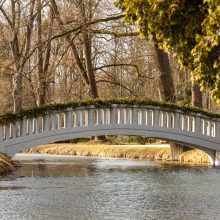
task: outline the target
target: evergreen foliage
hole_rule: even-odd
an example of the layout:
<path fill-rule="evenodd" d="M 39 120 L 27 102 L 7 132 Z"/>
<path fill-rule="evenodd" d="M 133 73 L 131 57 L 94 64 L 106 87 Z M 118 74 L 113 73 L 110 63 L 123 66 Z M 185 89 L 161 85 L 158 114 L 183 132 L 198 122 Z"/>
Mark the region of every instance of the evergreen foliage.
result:
<path fill-rule="evenodd" d="M 67 103 L 63 104 L 55 104 L 47 105 L 40 107 L 35 107 L 31 109 L 23 110 L 19 113 L 18 114 L 8 113 L 4 115 L 0 116 L 0 124 L 6 124 L 15 122 L 18 120 L 20 120 L 25 117 L 30 118 L 38 117 L 46 114 L 47 113 L 51 113 L 55 111 L 64 111 L 68 108 L 76 109 L 76 108 L 92 106 L 101 108 L 114 106 L 114 104 L 118 105 L 122 105 L 124 107 L 130 107 L 134 106 L 138 107 L 150 105 L 151 106 L 164 108 L 176 110 L 180 110 L 187 113 L 200 113 L 208 117 L 213 117 L 220 118 L 220 114 L 209 112 L 199 108 L 195 108 L 190 106 L 182 106 L 169 103 L 166 103 L 152 100 L 148 100 L 126 99 L 109 99 L 105 100 L 97 99 L 94 99 L 90 100 L 85 100 L 74 102 Z"/>
<path fill-rule="evenodd" d="M 176 57 L 183 68 L 190 70 L 203 89 L 205 87 L 210 89 L 211 95 L 215 100 L 220 100 L 220 0 L 138 0 L 118 0 L 115 4 L 123 10 L 127 19 L 128 19 L 138 26 L 142 35 L 148 38 L 152 37 L 158 41 L 161 48 L 172 53 L 174 57 Z"/>

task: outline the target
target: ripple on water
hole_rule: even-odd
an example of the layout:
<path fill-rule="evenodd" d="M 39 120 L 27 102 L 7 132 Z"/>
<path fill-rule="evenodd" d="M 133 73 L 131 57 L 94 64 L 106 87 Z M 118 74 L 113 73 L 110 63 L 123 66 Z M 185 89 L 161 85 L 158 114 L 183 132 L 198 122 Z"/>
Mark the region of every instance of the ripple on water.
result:
<path fill-rule="evenodd" d="M 220 186 L 219 181 L 220 169 L 214 169 L 207 167 L 195 167 L 183 166 L 142 161 L 138 161 L 94 159 L 79 159 L 65 163 L 59 162 L 46 164 L 42 162 L 21 165 L 17 171 L 10 175 L 0 180 L 0 219 L 78 219 L 187 219 L 220 219 Z"/>

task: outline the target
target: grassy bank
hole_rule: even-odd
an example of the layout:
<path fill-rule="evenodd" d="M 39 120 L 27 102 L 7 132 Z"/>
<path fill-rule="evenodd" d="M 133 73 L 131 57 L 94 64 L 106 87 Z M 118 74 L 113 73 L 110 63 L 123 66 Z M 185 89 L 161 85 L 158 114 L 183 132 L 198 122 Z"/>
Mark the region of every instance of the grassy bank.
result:
<path fill-rule="evenodd" d="M 115 145 L 93 144 L 90 145 L 86 144 L 63 144 L 52 144 L 39 146 L 25 151 L 27 153 L 42 153 L 62 155 L 88 156 L 101 157 L 125 158 L 130 159 L 141 159 L 154 160 L 171 161 L 171 154 L 169 145 Z M 208 156 L 203 152 L 199 150 L 191 150 L 193 151 L 184 152 L 181 156 L 181 161 L 184 162 L 200 163 L 209 164 L 210 162 Z"/>
<path fill-rule="evenodd" d="M 13 164 L 10 159 L 3 154 L 0 154 L 0 176 L 11 172 L 14 170 L 15 170 L 15 168 Z"/>

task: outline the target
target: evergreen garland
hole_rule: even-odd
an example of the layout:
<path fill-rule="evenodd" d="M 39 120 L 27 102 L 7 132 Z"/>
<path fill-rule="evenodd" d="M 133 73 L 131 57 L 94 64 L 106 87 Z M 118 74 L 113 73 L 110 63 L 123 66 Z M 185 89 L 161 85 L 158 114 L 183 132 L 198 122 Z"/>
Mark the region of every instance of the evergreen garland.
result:
<path fill-rule="evenodd" d="M 52 104 L 39 107 L 35 107 L 30 109 L 24 110 L 17 114 L 10 113 L 0 116 L 0 124 L 6 124 L 15 122 L 18 120 L 20 120 L 25 117 L 30 118 L 38 117 L 44 115 L 44 114 L 56 111 L 61 111 L 65 110 L 69 107 L 73 108 L 74 109 L 81 107 L 93 106 L 98 107 L 110 107 L 114 104 L 123 105 L 125 105 L 129 107 L 136 106 L 143 106 L 150 105 L 155 107 L 159 107 L 176 110 L 180 110 L 186 113 L 199 113 L 205 116 L 215 118 L 220 118 L 220 114 L 206 111 L 202 109 L 189 106 L 182 106 L 170 103 L 159 102 L 159 101 L 148 100 L 140 99 L 142 100 L 132 99 L 109 99 L 105 100 L 97 99 L 93 99 L 91 100 L 85 100 L 73 102 L 62 104 Z"/>

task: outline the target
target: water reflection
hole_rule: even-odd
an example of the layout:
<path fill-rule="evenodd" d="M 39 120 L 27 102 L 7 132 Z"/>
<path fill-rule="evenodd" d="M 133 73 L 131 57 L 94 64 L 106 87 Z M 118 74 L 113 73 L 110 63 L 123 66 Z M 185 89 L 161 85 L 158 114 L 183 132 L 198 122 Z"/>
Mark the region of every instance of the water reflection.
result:
<path fill-rule="evenodd" d="M 116 159 L 80 158 L 74 158 L 76 159 L 66 161 L 61 159 L 52 161 L 41 160 L 25 161 L 17 161 L 17 167 L 19 167 L 19 171 L 12 174 L 15 176 L 17 175 L 21 176 L 32 177 L 36 176 L 45 177 L 52 177 L 83 176 L 90 176 L 97 173 L 97 169 L 101 172 L 109 171 L 107 172 L 116 171 L 122 171 L 126 172 L 131 171 L 137 171 L 155 169 L 161 169 L 166 167 L 166 165 L 162 165 L 159 163 L 144 161 L 130 160 Z"/>
<path fill-rule="evenodd" d="M 67 161 L 50 161 L 45 164 L 43 160 L 37 162 L 29 161 L 24 161 L 19 165 L 19 169 L 12 174 L 1 179 L 0 184 L 0 219 L 100 219 L 210 219 L 220 219 L 220 186 L 219 181 L 220 169 L 199 166 L 197 167 L 155 163 L 146 161 L 111 160 L 90 158 L 86 159 L 77 158 Z"/>

